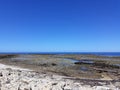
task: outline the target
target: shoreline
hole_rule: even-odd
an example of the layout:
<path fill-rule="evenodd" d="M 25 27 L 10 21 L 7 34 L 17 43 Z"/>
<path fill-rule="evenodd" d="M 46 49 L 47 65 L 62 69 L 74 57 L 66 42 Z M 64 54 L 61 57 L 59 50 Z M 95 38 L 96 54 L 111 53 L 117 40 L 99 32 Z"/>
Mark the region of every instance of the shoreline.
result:
<path fill-rule="evenodd" d="M 15 66 L 13 66 L 2 64 L 0 62 L 0 69 L 5 69 L 10 68 L 14 70 L 19 70 L 28 71 L 32 71 L 32 70 L 19 67 Z"/>
<path fill-rule="evenodd" d="M 120 76 L 119 70 L 118 68 L 112 67 L 109 65 L 107 65 L 107 63 L 105 60 L 107 60 L 112 64 L 116 63 L 120 61 L 120 58 L 116 58 L 100 56 L 90 55 L 43 55 L 0 55 L 0 89 L 3 90 L 110 90 L 120 90 L 120 83 L 119 74 Z M 71 58 L 78 61 L 79 62 L 80 61 L 83 63 L 78 63 L 76 64 L 71 60 L 68 59 Z M 87 68 L 90 69 L 91 70 L 83 71 L 79 70 L 80 67 L 86 67 L 86 68 L 82 68 L 83 70 Z M 94 62 L 97 64 L 89 64 L 89 62 Z M 93 59 L 96 61 L 91 61 L 91 59 Z M 98 59 L 103 59 L 102 61 Z M 110 60 L 114 59 L 111 62 Z M 95 66 L 98 65 L 99 65 L 99 67 Z M 104 68 L 101 67 L 105 66 L 104 67 Z M 106 64 L 102 64 L 105 63 L 106 63 Z"/>
<path fill-rule="evenodd" d="M 95 85 L 95 84 L 91 86 L 92 85 L 87 85 L 89 84 L 93 84 L 91 83 L 93 82 L 88 80 L 85 82 L 85 80 L 81 80 L 77 79 L 76 80 L 70 77 L 63 76 L 57 75 L 51 75 L 40 73 L 27 69 L 14 66 L 4 65 L 5 64 L 0 64 L 1 68 L 0 69 L 0 78 L 1 84 L 0 82 L 1 86 L 1 90 L 103 90 L 101 89 L 108 90 L 108 89 L 115 90 L 120 90 L 120 88 L 116 85 L 119 84 L 120 84 L 120 82 L 116 82 L 113 86 L 113 84 L 106 84 L 106 82 L 97 82 L 101 85 Z M 86 84 L 84 83 L 89 83 L 87 84 Z"/>

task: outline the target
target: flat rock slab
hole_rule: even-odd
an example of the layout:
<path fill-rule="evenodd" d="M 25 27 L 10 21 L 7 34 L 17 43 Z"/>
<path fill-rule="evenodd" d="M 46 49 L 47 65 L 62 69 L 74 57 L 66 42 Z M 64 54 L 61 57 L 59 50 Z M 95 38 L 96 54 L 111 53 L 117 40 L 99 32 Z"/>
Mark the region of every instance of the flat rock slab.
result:
<path fill-rule="evenodd" d="M 28 69 L 17 68 L 13 66 L 9 66 L 0 64 L 0 90 L 120 90 L 120 82 L 117 82 L 114 86 L 113 84 L 100 86 L 96 85 L 94 86 L 86 85 L 82 85 L 82 82 L 78 82 L 74 80 L 70 79 L 66 79 L 68 78 L 64 76 L 55 75 L 52 75 L 44 74 L 28 70 Z"/>

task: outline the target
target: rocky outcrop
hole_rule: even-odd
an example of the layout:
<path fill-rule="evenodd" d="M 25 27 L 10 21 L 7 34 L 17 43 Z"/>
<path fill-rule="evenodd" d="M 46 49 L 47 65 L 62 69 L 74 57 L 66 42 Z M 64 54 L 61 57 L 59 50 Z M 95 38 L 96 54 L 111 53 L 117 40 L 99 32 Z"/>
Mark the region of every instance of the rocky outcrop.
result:
<path fill-rule="evenodd" d="M 0 71 L 0 90 L 120 90 L 119 87 L 120 89 L 120 82 L 116 82 L 113 86 L 113 84 L 100 86 L 96 85 L 94 86 L 86 85 L 82 85 L 82 82 L 77 82 L 73 80 L 68 79 L 67 80 L 65 76 L 54 75 L 50 75 L 36 72 L 27 70 L 22 70 L 7 68 L 1 68 Z"/>

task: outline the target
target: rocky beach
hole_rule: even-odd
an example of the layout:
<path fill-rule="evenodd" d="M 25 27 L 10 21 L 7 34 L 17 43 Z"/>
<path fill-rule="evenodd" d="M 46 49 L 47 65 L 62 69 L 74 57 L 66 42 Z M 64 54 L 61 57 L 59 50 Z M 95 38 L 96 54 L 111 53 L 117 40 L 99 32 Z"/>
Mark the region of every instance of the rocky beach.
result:
<path fill-rule="evenodd" d="M 1 66 L 2 66 L 0 70 L 0 89 L 3 90 L 120 90 L 119 88 L 120 82 L 117 82 L 113 84 L 112 83 L 109 85 L 104 85 L 107 83 L 103 82 L 99 82 L 99 84 L 103 84 L 103 86 L 99 85 L 97 85 L 91 86 L 87 84 L 86 86 L 85 83 L 81 82 L 79 82 L 76 80 L 70 80 L 73 78 L 63 76 L 55 75 L 49 75 L 45 74 L 32 71 L 27 69 L 12 67 L 1 64 L 0 65 Z"/>
<path fill-rule="evenodd" d="M 23 67 L 22 63 L 20 67 L 20 65 L 15 65 L 13 62 L 13 65 L 9 65 L 12 63 L 8 62 L 8 65 L 5 65 L 5 59 L 6 60 L 14 60 L 7 56 L 1 56 L 0 73 L 0 90 L 120 90 L 120 79 L 116 78 L 116 79 L 109 78 L 109 76 L 104 79 L 105 78 L 99 79 L 88 79 L 69 76 L 62 74 L 57 73 L 49 71 L 50 72 L 43 71 L 47 69 L 41 68 L 43 69 L 38 70 L 31 68 L 33 69 L 23 66 L 25 67 Z M 43 67 L 47 67 L 46 63 L 45 66 Z M 55 64 L 53 65 L 52 63 L 53 67 Z M 25 64 L 27 65 L 26 62 Z M 39 64 L 42 65 L 44 64 Z M 3 62 L 4 64 L 2 64 Z"/>

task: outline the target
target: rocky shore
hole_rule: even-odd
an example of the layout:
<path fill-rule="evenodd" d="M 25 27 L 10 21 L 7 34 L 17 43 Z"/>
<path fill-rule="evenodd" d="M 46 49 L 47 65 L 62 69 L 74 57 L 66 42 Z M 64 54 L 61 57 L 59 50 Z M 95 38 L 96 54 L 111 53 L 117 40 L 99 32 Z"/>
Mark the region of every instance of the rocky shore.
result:
<path fill-rule="evenodd" d="M 70 77 L 56 75 L 50 74 L 41 73 L 29 70 L 30 69 L 25 69 L 11 66 L 7 66 L 7 65 L 0 64 L 0 90 L 120 90 L 120 83 L 119 81 L 117 82 L 112 83 L 111 81 L 108 85 L 106 82 L 98 82 L 98 84 L 95 84 L 91 86 L 92 82 L 90 81 L 86 81 L 90 84 L 86 84 L 80 80 L 74 80 Z"/>

